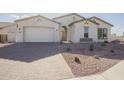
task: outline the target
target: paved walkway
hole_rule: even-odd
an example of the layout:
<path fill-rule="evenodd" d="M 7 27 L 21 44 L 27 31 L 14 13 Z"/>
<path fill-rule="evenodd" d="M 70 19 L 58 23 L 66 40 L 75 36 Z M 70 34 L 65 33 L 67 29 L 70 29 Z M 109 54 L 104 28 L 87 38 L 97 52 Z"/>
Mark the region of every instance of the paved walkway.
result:
<path fill-rule="evenodd" d="M 121 61 L 121 62 L 114 66 L 108 70 L 100 74 L 83 77 L 81 77 L 70 79 L 73 80 L 124 80 L 124 61 Z"/>
<path fill-rule="evenodd" d="M 13 60 L 0 59 L 0 80 L 3 79 L 1 80 L 6 80 L 10 79 L 8 80 L 14 79 L 19 80 L 17 79 L 26 80 L 33 80 L 31 79 L 35 80 L 40 79 L 40 80 L 59 79 L 74 78 L 73 74 L 72 74 L 71 70 L 68 66 L 67 64 L 63 58 L 61 54 L 57 54 L 57 55 L 52 56 L 42 59 L 40 59 L 36 61 L 30 63 L 17 61 Z"/>

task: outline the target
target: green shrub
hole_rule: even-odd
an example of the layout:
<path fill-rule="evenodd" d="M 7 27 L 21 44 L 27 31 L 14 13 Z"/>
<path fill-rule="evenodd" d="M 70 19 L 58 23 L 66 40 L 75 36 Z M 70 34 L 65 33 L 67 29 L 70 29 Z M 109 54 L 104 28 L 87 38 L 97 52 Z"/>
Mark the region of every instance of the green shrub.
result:
<path fill-rule="evenodd" d="M 63 44 L 62 40 L 61 42 L 60 40 L 60 44 Z"/>
<path fill-rule="evenodd" d="M 104 41 L 104 43 L 110 43 L 108 41 Z"/>
<path fill-rule="evenodd" d="M 90 44 L 89 50 L 92 51 L 94 50 L 94 44 Z"/>
<path fill-rule="evenodd" d="M 84 38 L 80 38 L 80 42 L 83 42 L 84 40 Z"/>
<path fill-rule="evenodd" d="M 80 59 L 77 57 L 75 57 L 75 62 L 79 64 L 81 64 Z"/>
<path fill-rule="evenodd" d="M 69 47 L 65 50 L 69 52 L 73 50 Z"/>
<path fill-rule="evenodd" d="M 112 53 L 116 52 L 115 51 L 111 49 L 110 52 Z"/>
<path fill-rule="evenodd" d="M 106 43 L 101 43 L 101 46 L 106 46 Z"/>
<path fill-rule="evenodd" d="M 98 55 L 97 55 L 92 56 L 96 59 L 100 60 L 100 56 Z"/>

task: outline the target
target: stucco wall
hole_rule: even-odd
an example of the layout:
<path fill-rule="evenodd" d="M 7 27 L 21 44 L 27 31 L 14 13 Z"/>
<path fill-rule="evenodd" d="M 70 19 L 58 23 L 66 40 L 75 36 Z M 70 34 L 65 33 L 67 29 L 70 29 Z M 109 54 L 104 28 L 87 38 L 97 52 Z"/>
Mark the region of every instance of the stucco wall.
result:
<path fill-rule="evenodd" d="M 69 15 L 71 16 L 61 17 L 63 18 L 53 19 L 56 21 L 61 23 L 61 25 L 59 24 L 39 16 L 37 17 L 32 18 L 21 21 L 14 22 L 16 23 L 10 26 L 8 26 L 2 29 L 0 29 L 0 34 L 7 34 L 8 36 L 8 41 L 11 42 L 21 42 L 25 41 L 23 39 L 24 35 L 23 31 L 24 33 L 24 28 L 27 27 L 49 27 L 54 29 L 54 38 L 55 42 L 59 42 L 61 40 L 60 31 L 61 31 L 60 29 L 61 27 L 59 26 L 66 26 L 68 28 L 67 37 L 68 37 L 67 39 L 68 41 L 79 42 L 81 37 L 82 39 L 84 36 L 84 26 L 89 26 L 90 27 L 89 38 L 91 38 L 96 42 L 105 41 L 103 40 L 98 40 L 98 36 L 97 36 L 98 34 L 97 29 L 100 28 L 108 28 L 108 41 L 112 41 L 112 37 L 113 38 L 111 34 L 111 26 L 101 21 L 96 19 L 91 19 L 94 20 L 101 25 L 99 25 L 99 26 L 89 21 L 88 20 L 88 25 L 84 24 L 84 21 L 77 23 L 73 24 L 75 25 L 69 26 L 67 26 L 71 23 L 75 21 L 77 21 L 82 19 L 84 19 L 76 15 Z"/>
<path fill-rule="evenodd" d="M 54 28 L 55 34 L 54 32 L 55 36 L 54 34 L 55 38 L 55 42 L 59 42 L 60 40 L 60 35 L 59 37 L 60 31 L 59 33 L 60 29 L 59 31 L 60 27 L 59 24 L 51 21 L 43 18 L 41 17 L 34 17 L 36 18 L 28 19 L 23 21 L 19 21 L 15 23 L 18 25 L 18 31 L 19 29 L 18 33 L 19 31 L 18 36 L 17 42 L 23 42 L 23 35 L 24 27 L 32 27 L 33 26 L 34 27 L 35 26 L 48 27 Z"/>
<path fill-rule="evenodd" d="M 76 21 L 83 19 L 83 18 L 80 17 L 74 14 L 75 15 L 71 15 L 59 18 L 55 19 L 54 20 L 61 23 L 61 26 L 66 26 L 68 30 L 67 31 L 67 40 L 70 41 L 71 39 L 71 34 L 70 27 L 68 25 L 73 22 Z"/>
<path fill-rule="evenodd" d="M 109 41 L 110 42 L 116 40 L 117 40 L 116 34 L 111 34 Z"/>
<path fill-rule="evenodd" d="M 70 29 L 70 41 L 72 41 L 73 43 L 74 39 L 73 41 L 74 37 L 75 32 L 74 34 L 75 29 L 75 25 L 72 26 L 71 25 L 69 31 Z"/>
<path fill-rule="evenodd" d="M 94 20 L 101 25 L 98 26 L 98 28 L 107 28 L 108 30 L 108 41 L 111 42 L 112 41 L 111 38 L 111 28 L 113 27 L 97 19 L 93 18 L 90 20 Z M 99 42 L 103 41 L 105 40 L 98 40 L 100 39 L 96 40 Z"/>
<path fill-rule="evenodd" d="M 71 23 L 78 20 L 81 20 L 82 18 L 78 16 L 74 15 L 70 15 L 70 16 L 63 17 L 56 19 L 54 19 L 55 21 L 60 22 L 63 26 L 67 26 Z"/>
<path fill-rule="evenodd" d="M 91 38 L 95 41 L 97 42 L 97 25 L 94 24 L 88 21 L 88 24 L 84 24 L 86 23 L 82 21 L 82 22 L 76 23 L 70 27 L 73 28 L 71 32 L 72 32 L 72 34 L 71 41 L 74 42 L 80 42 L 80 38 L 84 38 L 84 26 L 89 26 L 90 29 L 89 34 L 89 38 Z"/>

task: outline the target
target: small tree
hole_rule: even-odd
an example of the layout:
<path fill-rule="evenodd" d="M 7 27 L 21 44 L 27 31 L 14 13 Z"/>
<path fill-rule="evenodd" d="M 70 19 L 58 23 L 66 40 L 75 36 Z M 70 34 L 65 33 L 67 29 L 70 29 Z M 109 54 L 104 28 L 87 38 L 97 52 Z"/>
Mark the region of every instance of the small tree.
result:
<path fill-rule="evenodd" d="M 60 44 L 63 44 L 63 41 L 61 39 Z"/>
<path fill-rule="evenodd" d="M 106 39 L 104 42 L 105 43 L 109 43 Z"/>
<path fill-rule="evenodd" d="M 77 57 L 75 57 L 75 62 L 79 64 L 81 64 L 80 59 Z"/>
<path fill-rule="evenodd" d="M 101 42 L 101 46 L 106 46 L 106 43 L 103 42 L 102 44 Z"/>
<path fill-rule="evenodd" d="M 94 50 L 94 44 L 90 44 L 89 50 L 92 51 Z"/>
<path fill-rule="evenodd" d="M 66 50 L 66 51 L 70 52 L 72 50 L 69 46 Z"/>
<path fill-rule="evenodd" d="M 112 49 L 109 51 L 112 53 L 116 52 Z"/>

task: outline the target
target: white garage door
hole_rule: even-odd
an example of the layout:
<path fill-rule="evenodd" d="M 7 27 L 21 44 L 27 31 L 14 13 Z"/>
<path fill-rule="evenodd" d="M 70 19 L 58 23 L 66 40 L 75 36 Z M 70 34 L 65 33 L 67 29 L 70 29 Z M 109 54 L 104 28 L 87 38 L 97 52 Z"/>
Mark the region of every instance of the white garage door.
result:
<path fill-rule="evenodd" d="M 54 29 L 53 28 L 41 27 L 25 27 L 24 32 L 24 42 L 54 42 Z"/>

